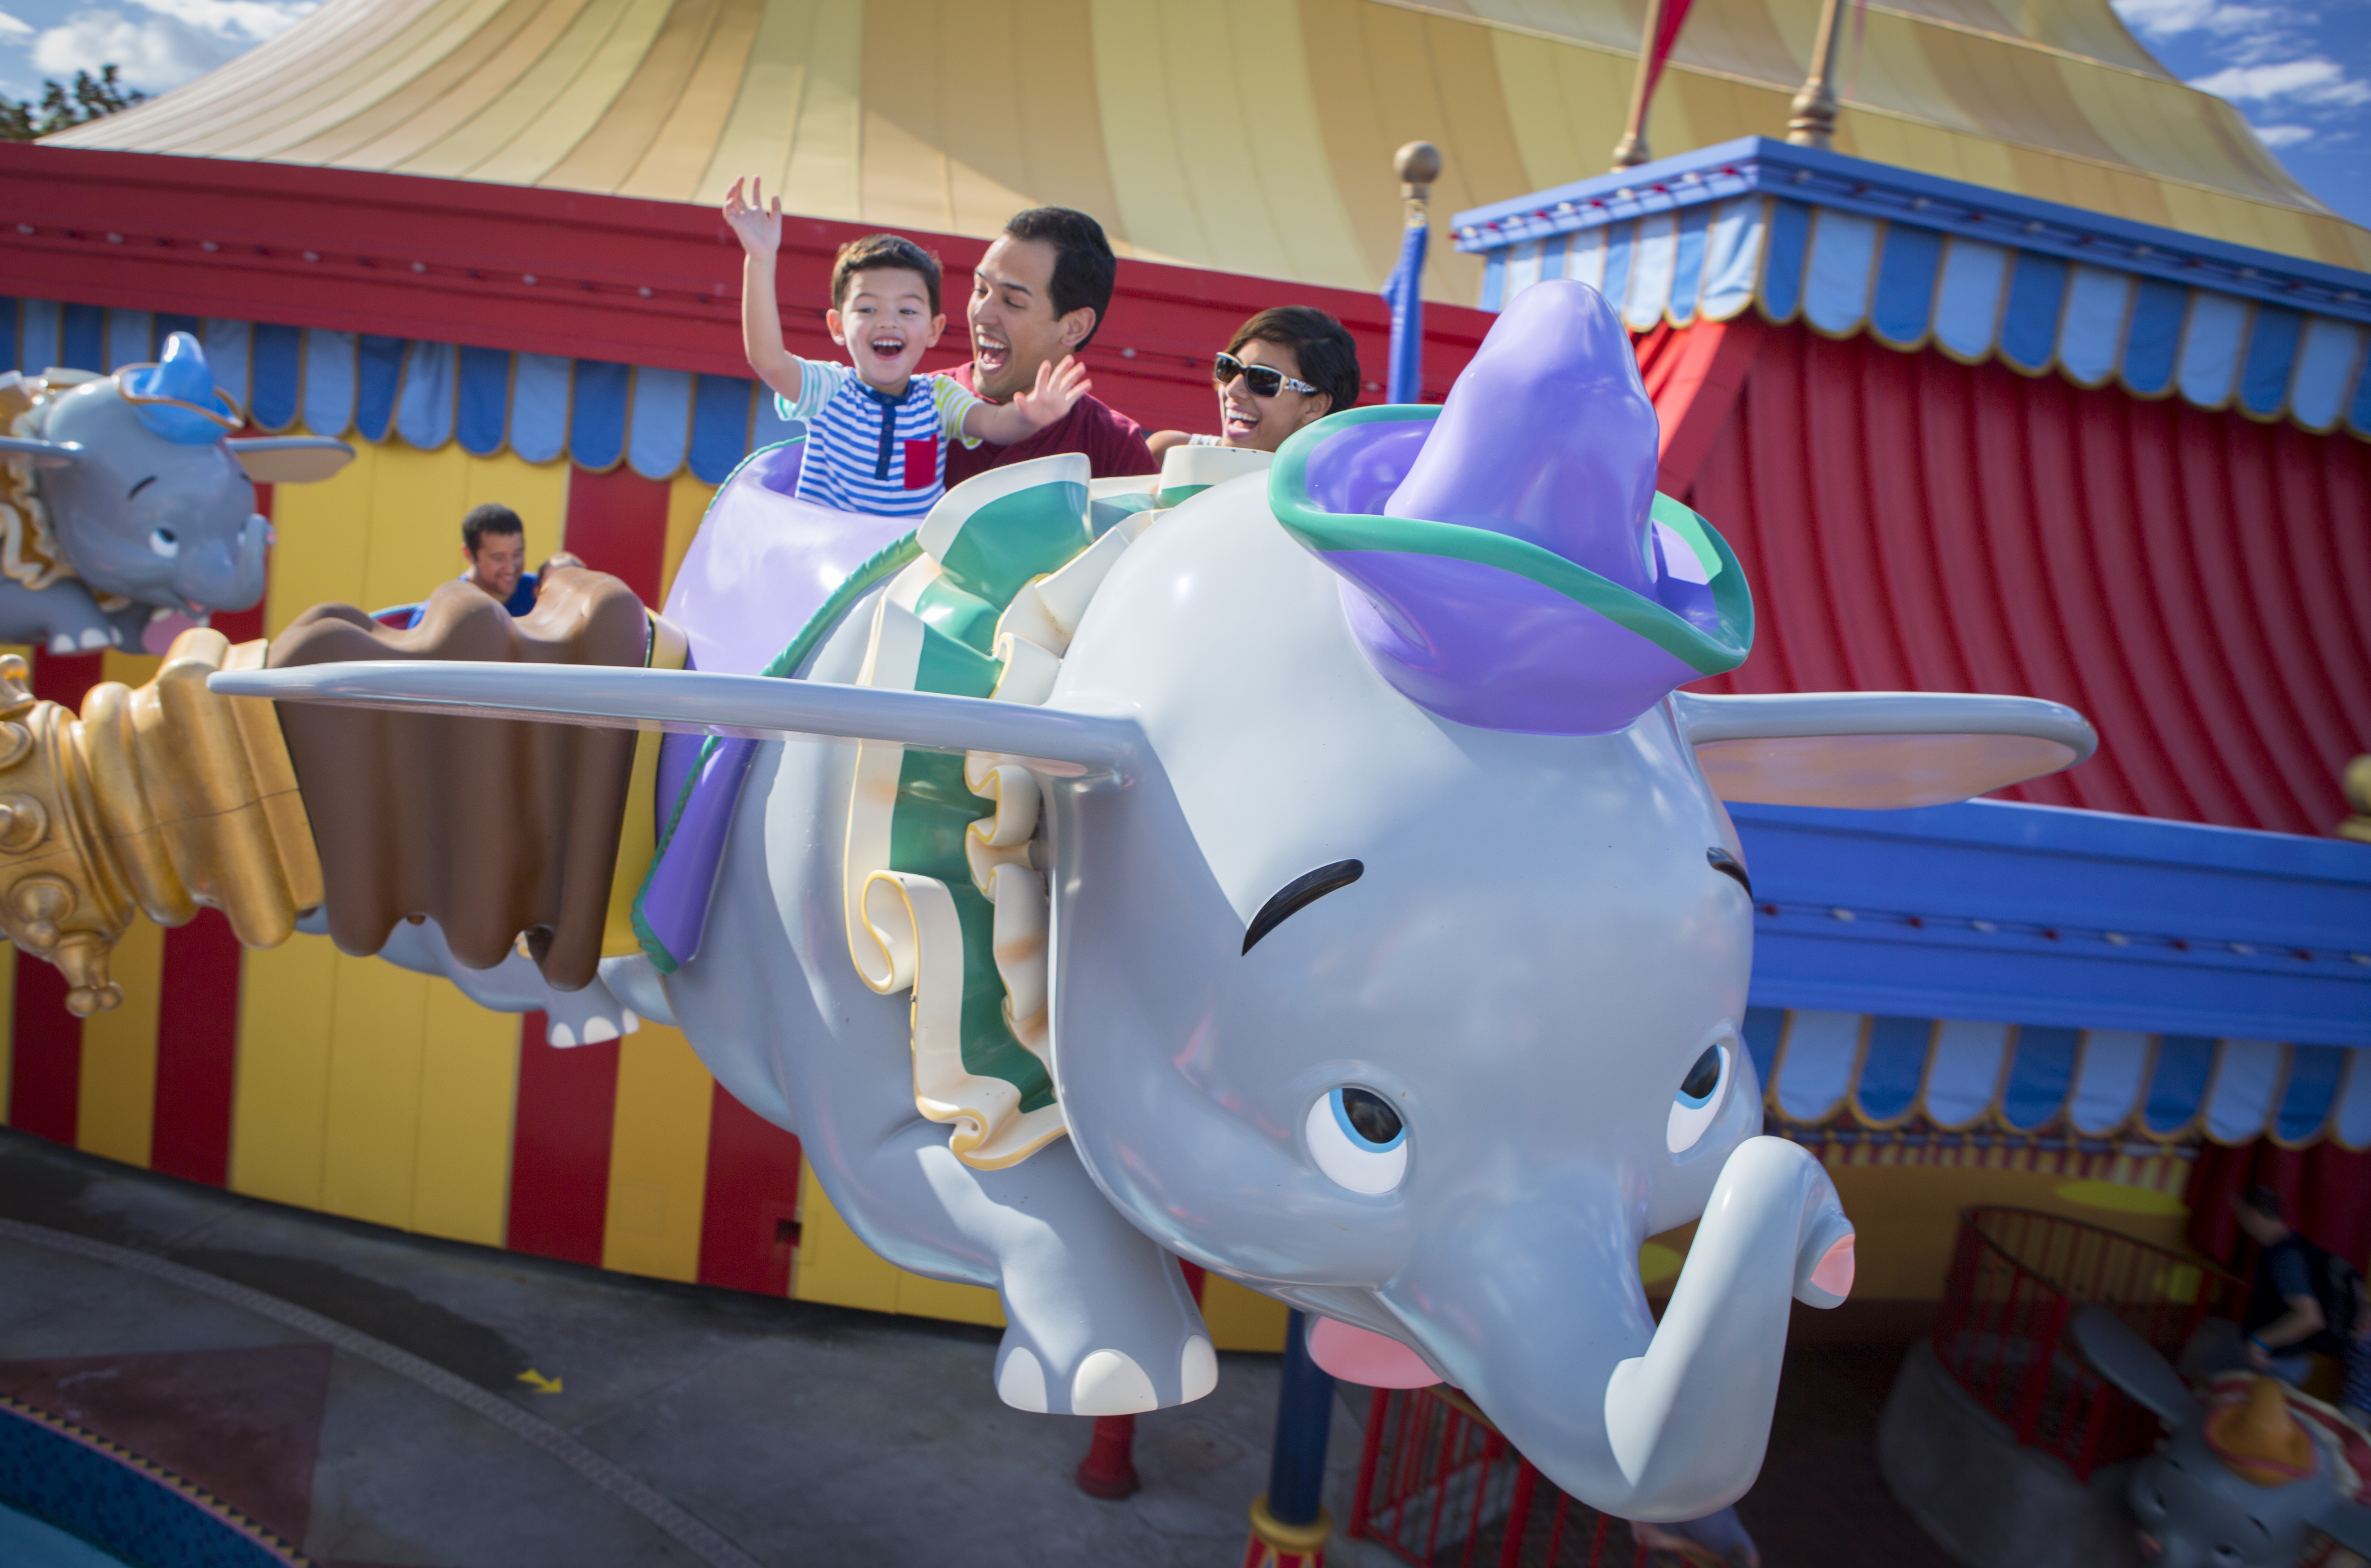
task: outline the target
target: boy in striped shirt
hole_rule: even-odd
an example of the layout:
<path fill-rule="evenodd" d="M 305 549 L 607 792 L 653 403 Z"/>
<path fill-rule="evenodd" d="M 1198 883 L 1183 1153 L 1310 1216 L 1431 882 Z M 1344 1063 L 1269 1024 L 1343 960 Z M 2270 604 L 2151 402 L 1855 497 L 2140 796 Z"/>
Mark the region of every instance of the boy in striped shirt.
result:
<path fill-rule="evenodd" d="M 939 262 L 912 241 L 884 233 L 844 245 L 834 265 L 827 328 L 850 354 L 850 366 L 794 356 L 784 348 L 774 289 L 781 230 L 781 199 L 765 202 L 760 183 L 735 181 L 723 214 L 746 249 L 742 319 L 751 368 L 776 395 L 781 417 L 805 421 L 809 430 L 797 494 L 820 505 L 873 516 L 921 518 L 943 494 L 947 443 L 1013 445 L 1065 415 L 1092 386 L 1073 357 L 1041 366 L 1035 387 L 1001 405 L 989 403 L 942 374 L 916 375 L 914 366 L 944 331 Z"/>

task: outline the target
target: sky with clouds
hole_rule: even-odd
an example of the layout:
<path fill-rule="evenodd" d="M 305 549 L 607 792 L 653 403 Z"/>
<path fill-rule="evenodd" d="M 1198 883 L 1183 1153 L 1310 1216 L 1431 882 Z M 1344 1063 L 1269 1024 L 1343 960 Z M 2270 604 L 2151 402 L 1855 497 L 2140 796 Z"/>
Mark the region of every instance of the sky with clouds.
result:
<path fill-rule="evenodd" d="M 2111 0 L 2124 20 L 2172 73 L 2236 104 L 2299 179 L 2325 203 L 2356 222 L 2371 226 L 2371 0 Z M 152 92 L 178 85 L 235 56 L 315 9 L 318 0 L 0 0 L 0 93 L 30 98 L 43 79 L 114 62 L 128 83 Z"/>

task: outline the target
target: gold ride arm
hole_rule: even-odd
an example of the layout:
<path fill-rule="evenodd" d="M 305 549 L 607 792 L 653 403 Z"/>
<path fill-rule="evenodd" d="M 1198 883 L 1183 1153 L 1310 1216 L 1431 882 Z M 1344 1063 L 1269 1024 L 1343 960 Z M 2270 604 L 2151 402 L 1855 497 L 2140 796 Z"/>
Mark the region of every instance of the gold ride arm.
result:
<path fill-rule="evenodd" d="M 298 914 L 324 900 L 322 872 L 295 776 L 272 703 L 211 693 L 205 680 L 217 670 L 261 668 L 266 645 L 260 640 L 233 646 L 220 632 L 198 627 L 176 638 L 156 678 L 137 689 L 109 681 L 89 691 L 78 719 L 58 703 L 32 697 L 24 659 L 0 656 L 0 931 L 18 947 L 60 967 L 71 985 L 66 1006 L 78 1017 L 115 1007 L 123 994 L 109 975 L 109 955 L 133 919 L 143 912 L 164 927 L 183 924 L 202 906 L 223 910 L 243 946 L 273 947 L 289 937 Z"/>

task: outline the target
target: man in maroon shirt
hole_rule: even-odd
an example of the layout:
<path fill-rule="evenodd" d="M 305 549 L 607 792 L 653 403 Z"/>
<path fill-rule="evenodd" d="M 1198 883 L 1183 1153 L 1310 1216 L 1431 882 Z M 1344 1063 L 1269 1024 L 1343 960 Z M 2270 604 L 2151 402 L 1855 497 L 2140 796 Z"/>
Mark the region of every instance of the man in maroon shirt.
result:
<path fill-rule="evenodd" d="M 961 386 L 1000 404 L 1034 384 L 1039 366 L 1084 350 L 1110 305 L 1117 264 L 1099 223 L 1081 212 L 1043 206 L 1014 216 L 976 269 L 967 312 L 974 353 L 971 360 L 949 373 Z M 946 459 L 945 483 L 951 488 L 961 481 L 1005 464 L 1066 452 L 1084 453 L 1095 478 L 1155 473 L 1159 470 L 1137 424 L 1091 395 L 1081 398 L 1067 415 L 1012 446 L 952 444 Z"/>

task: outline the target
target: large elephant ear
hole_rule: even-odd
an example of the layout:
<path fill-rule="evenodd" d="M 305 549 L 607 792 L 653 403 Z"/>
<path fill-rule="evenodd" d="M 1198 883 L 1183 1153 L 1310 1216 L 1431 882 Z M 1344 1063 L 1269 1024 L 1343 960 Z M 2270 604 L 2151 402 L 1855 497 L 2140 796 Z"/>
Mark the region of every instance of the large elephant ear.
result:
<path fill-rule="evenodd" d="M 225 442 L 252 482 L 262 483 L 308 483 L 327 480 L 346 467 L 355 457 L 354 447 L 339 439 L 316 436 L 230 437 Z"/>
<path fill-rule="evenodd" d="M 765 738 L 844 738 L 880 741 L 945 752 L 991 751 L 1013 755 L 1055 776 L 1101 778 L 1125 784 L 1158 764 L 1134 721 L 989 699 L 742 675 L 599 667 L 419 661 L 364 661 L 219 673 L 209 679 L 210 689 L 227 695 L 457 714 Z"/>
<path fill-rule="evenodd" d="M 2078 1309 L 2072 1325 L 2073 1337 L 2087 1359 L 2104 1376 L 2177 1431 L 2198 1423 L 2203 1409 L 2177 1372 L 2158 1352 L 2121 1318 L 2094 1304 Z"/>
<path fill-rule="evenodd" d="M 83 449 L 78 443 L 50 441 L 33 438 L 0 436 L 0 459 L 12 459 L 29 460 L 34 467 L 50 468 L 71 466 L 81 459 Z"/>
<path fill-rule="evenodd" d="M 2077 765 L 2095 752 L 2098 736 L 2084 715 L 2063 704 L 2030 698 L 1948 693 L 1870 692 L 1715 697 L 1682 692 L 1672 696 L 1674 712 L 1710 786 L 1728 802 L 1885 809 L 1952 803 Z"/>

